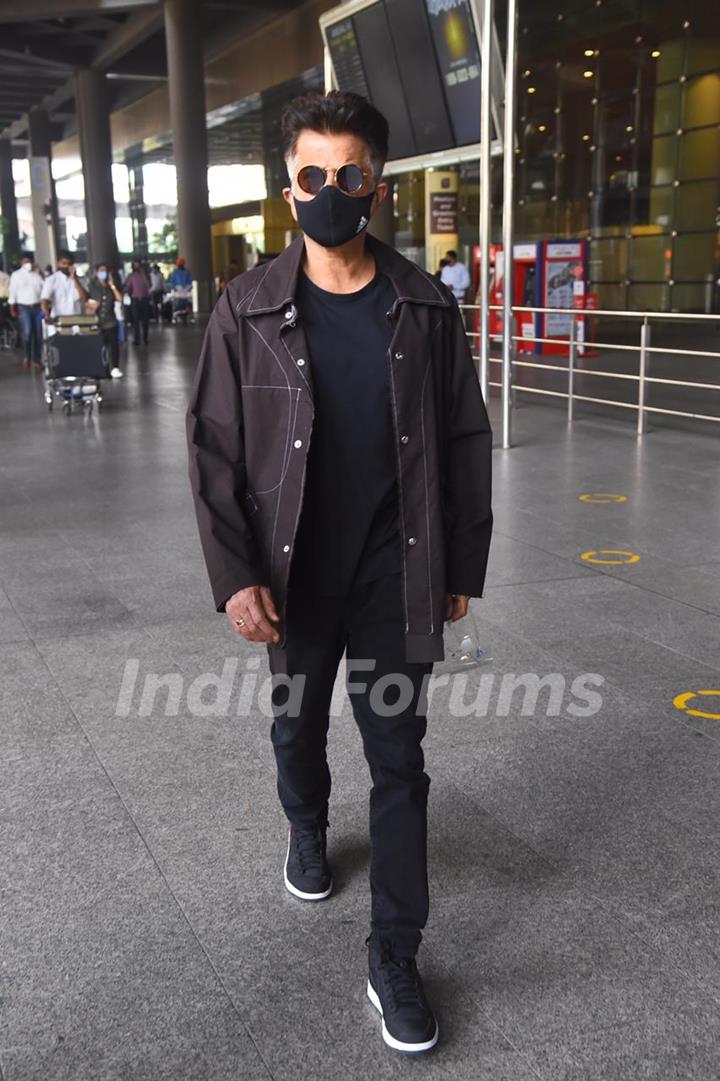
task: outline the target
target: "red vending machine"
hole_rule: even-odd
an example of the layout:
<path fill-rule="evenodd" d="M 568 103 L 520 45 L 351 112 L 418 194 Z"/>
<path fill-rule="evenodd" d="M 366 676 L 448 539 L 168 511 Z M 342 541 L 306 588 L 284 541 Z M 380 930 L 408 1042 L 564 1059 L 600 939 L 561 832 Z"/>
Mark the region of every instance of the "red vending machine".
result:
<path fill-rule="evenodd" d="M 567 241 L 542 241 L 542 277 L 539 306 L 568 310 L 540 314 L 539 323 L 541 328 L 540 337 L 566 340 L 568 344 L 556 343 L 542 343 L 538 351 L 544 354 L 568 354 L 572 319 L 576 322 L 575 330 L 579 355 L 586 351 L 587 331 L 587 317 L 583 314 L 586 308 L 587 290 L 587 269 L 588 245 L 586 240 L 571 240 Z"/>
<path fill-rule="evenodd" d="M 513 245 L 513 306 L 540 307 L 539 293 L 540 285 L 539 263 L 540 244 L 532 243 L 517 243 Z M 492 244 L 490 248 L 490 307 L 502 306 L 504 283 L 504 259 L 502 245 Z M 539 317 L 533 312 L 517 312 L 516 333 L 521 340 L 516 343 L 516 351 L 521 352 L 537 352 L 537 347 L 534 340 L 538 333 Z M 502 311 L 491 310 L 489 318 L 490 335 L 502 334 Z M 473 254 L 473 288 L 476 301 L 479 295 L 479 247 L 475 246 Z M 479 313 L 475 313 L 474 330 L 479 331 Z"/>

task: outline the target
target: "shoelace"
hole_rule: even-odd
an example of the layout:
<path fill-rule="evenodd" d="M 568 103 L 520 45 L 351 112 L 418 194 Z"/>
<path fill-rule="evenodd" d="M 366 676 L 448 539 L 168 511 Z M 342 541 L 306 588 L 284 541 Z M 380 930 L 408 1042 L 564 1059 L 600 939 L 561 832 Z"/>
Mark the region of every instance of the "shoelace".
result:
<path fill-rule="evenodd" d="M 407 1006 L 416 1006 L 423 1005 L 423 1001 L 415 961 L 410 959 L 396 959 L 386 956 L 382 961 L 381 969 L 386 978 L 392 997 L 392 1008 L 397 1009 Z"/>
<path fill-rule="evenodd" d="M 292 834 L 294 851 L 299 861 L 302 872 L 313 871 L 322 872 L 324 866 L 323 853 L 323 841 L 320 829 L 304 831 L 293 830 Z"/>

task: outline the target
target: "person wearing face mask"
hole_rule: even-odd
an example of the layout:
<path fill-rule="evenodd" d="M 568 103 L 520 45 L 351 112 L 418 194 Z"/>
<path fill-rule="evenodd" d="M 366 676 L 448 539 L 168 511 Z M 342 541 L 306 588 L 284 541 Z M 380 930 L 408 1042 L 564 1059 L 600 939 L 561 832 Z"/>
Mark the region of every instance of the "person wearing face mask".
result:
<path fill-rule="evenodd" d="M 88 294 L 88 308 L 98 316 L 98 322 L 111 363 L 111 378 L 121 378 L 123 374 L 119 364 L 119 351 L 118 326 L 115 310 L 116 302 L 122 302 L 122 295 L 106 263 L 96 264 L 94 278 L 89 287 Z"/>
<path fill-rule="evenodd" d="M 27 369 L 33 363 L 37 368 L 42 368 L 42 317 L 40 303 L 43 285 L 43 280 L 34 268 L 31 256 L 24 256 L 21 261 L 20 268 L 14 271 L 10 278 L 9 295 L 9 302 L 12 308 L 14 317 L 19 319 L 21 329 L 23 353 L 22 366 Z"/>
<path fill-rule="evenodd" d="M 41 297 L 41 306 L 46 316 L 52 317 L 82 314 L 87 300 L 87 292 L 82 281 L 77 274 L 73 257 L 68 253 L 62 253 L 58 260 L 57 270 L 44 280 Z"/>
<path fill-rule="evenodd" d="M 297 98 L 284 111 L 281 128 L 290 183 L 283 194 L 302 233 L 280 256 L 229 281 L 210 318 L 187 414 L 191 483 L 201 539 L 216 607 L 245 642 L 266 643 L 274 679 L 272 733 L 279 796 L 290 826 L 282 879 L 289 893 L 305 902 L 323 902 L 334 887 L 326 845 L 331 781 L 326 752 L 330 705 L 340 658 L 347 657 L 347 688 L 370 770 L 371 902 L 367 994 L 382 1016 L 382 1036 L 389 1047 L 408 1054 L 429 1051 L 438 1040 L 438 1027 L 415 962 L 429 906 L 426 845 L 428 788 L 422 744 L 426 728 L 427 683 L 435 660 L 443 658 L 443 623 L 466 615 L 470 597 L 482 596 L 491 533 L 490 474 L 492 435 L 457 302 L 448 288 L 366 231 L 372 216 L 389 192 L 382 173 L 388 150 L 388 124 L 382 114 L 358 94 L 336 91 Z"/>

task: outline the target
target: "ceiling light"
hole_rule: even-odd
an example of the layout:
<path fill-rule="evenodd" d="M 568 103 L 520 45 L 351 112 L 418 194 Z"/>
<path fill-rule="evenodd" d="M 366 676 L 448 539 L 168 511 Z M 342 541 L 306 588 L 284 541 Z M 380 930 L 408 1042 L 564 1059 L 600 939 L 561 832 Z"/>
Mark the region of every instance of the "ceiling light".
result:
<path fill-rule="evenodd" d="M 547 130 L 546 125 L 542 124 L 543 125 L 539 125 L 538 130 L 540 132 L 544 132 Z"/>
<path fill-rule="evenodd" d="M 588 49 L 584 50 L 584 56 L 586 57 L 590 57 L 594 55 L 594 50 L 592 49 Z"/>
<path fill-rule="evenodd" d="M 582 136 L 582 140 L 585 141 L 589 141 L 590 139 L 590 135 L 588 134 L 583 134 Z"/>
<path fill-rule="evenodd" d="M 533 94 L 536 92 L 536 88 L 534 87 L 528 87 L 527 90 L 528 94 Z"/>
<path fill-rule="evenodd" d="M 592 78 L 594 74 L 594 72 L 590 70 L 587 70 L 583 72 L 583 77 L 586 78 Z"/>
<path fill-rule="evenodd" d="M 655 49 L 651 53 L 652 58 L 659 58 L 661 54 L 660 50 Z"/>

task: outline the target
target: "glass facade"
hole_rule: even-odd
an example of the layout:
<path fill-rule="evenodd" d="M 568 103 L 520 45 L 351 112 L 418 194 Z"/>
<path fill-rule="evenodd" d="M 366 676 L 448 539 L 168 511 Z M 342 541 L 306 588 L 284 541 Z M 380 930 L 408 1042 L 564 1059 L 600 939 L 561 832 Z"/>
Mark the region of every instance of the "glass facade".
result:
<path fill-rule="evenodd" d="M 713 303 L 713 283 L 720 274 L 718 236 L 720 193 L 720 16 L 717 5 L 667 0 L 573 0 L 525 3 L 519 6 L 516 177 L 516 236 L 520 241 L 550 238 L 586 238 L 590 241 L 589 288 L 598 294 L 599 307 L 709 312 Z M 498 240 L 502 163 L 494 161 L 493 237 Z M 504 4 L 499 4 L 498 29 L 505 27 Z"/>

